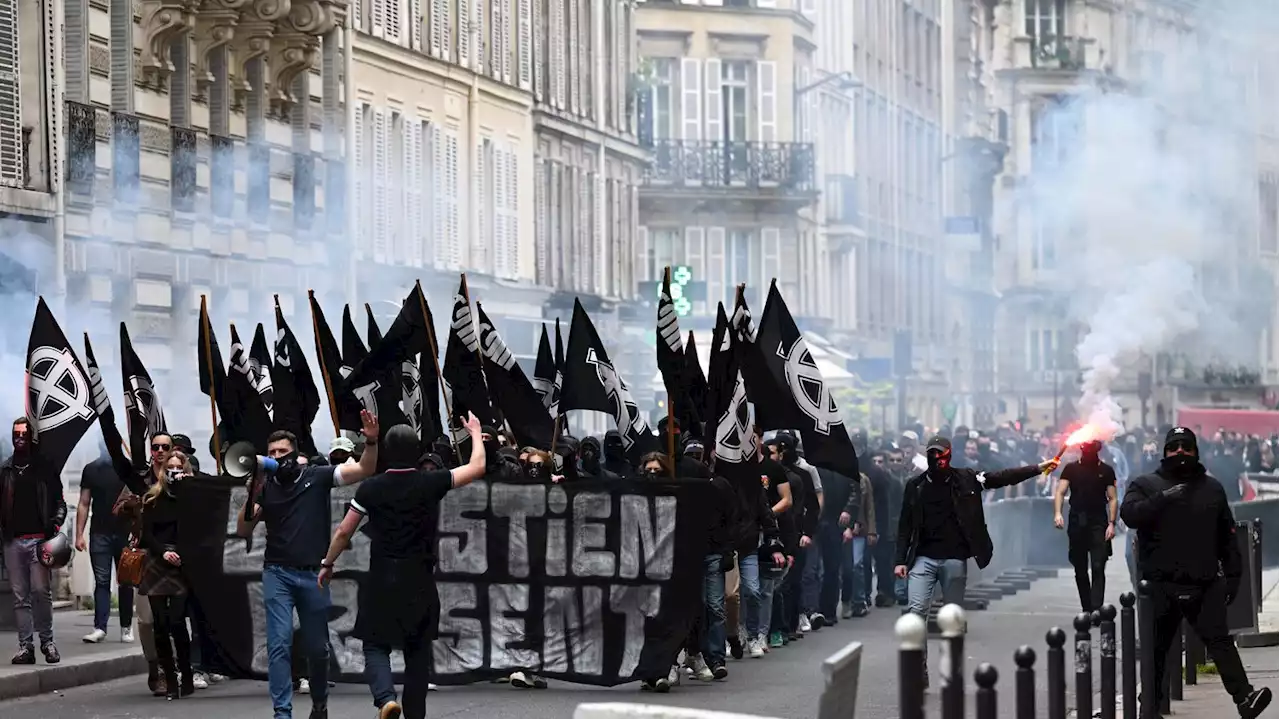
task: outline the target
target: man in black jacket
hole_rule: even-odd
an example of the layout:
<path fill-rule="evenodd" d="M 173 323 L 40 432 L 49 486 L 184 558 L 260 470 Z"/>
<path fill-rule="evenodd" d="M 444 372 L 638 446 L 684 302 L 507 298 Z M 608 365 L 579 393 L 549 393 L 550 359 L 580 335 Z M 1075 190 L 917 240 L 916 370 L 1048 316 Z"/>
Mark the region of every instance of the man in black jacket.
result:
<path fill-rule="evenodd" d="M 59 474 L 42 465 L 32 446 L 32 426 L 24 416 L 12 423 L 13 454 L 0 468 L 0 536 L 3 540 L 4 559 L 13 595 L 15 616 L 18 629 L 19 651 L 12 659 L 12 664 L 35 664 L 34 635 L 39 634 L 41 650 L 47 663 L 54 664 L 60 661 L 53 634 L 51 587 L 51 570 L 38 561 L 37 552 L 40 544 L 55 535 L 65 521 L 67 510 Z"/>
<path fill-rule="evenodd" d="M 1092 441 L 1082 444 L 1080 460 L 1065 465 L 1054 491 L 1055 527 L 1059 529 L 1066 527 L 1068 539 L 1068 559 L 1073 567 L 1082 611 L 1091 612 L 1102 608 L 1105 596 L 1105 567 L 1111 552 L 1111 541 L 1115 535 L 1115 524 L 1118 505 L 1115 470 L 1100 458 L 1101 441 Z M 1064 521 L 1061 505 L 1069 489 L 1070 493 L 1069 521 Z"/>
<path fill-rule="evenodd" d="M 908 608 L 922 618 L 927 616 L 936 589 L 941 585 L 944 602 L 960 604 L 963 600 L 967 574 L 967 560 L 973 558 L 981 569 L 991 562 L 993 546 L 985 521 L 981 492 L 1011 486 L 1056 468 L 1058 461 L 1053 459 L 1038 464 L 985 473 L 951 466 L 951 442 L 944 437 L 935 435 L 926 446 L 927 470 L 906 483 L 898 525 L 895 568 L 895 576 L 907 578 Z"/>
<path fill-rule="evenodd" d="M 1138 533 L 1137 561 L 1140 577 L 1151 584 L 1154 631 L 1155 677 L 1164 676 L 1168 651 L 1181 622 L 1186 619 L 1204 643 L 1228 692 L 1236 702 L 1239 715 L 1248 719 L 1260 716 L 1271 700 L 1270 689 L 1255 690 L 1250 685 L 1232 637 L 1228 634 L 1226 607 L 1236 598 L 1243 566 L 1231 510 L 1223 487 L 1209 476 L 1199 460 L 1195 433 L 1184 427 L 1175 427 L 1166 434 L 1163 459 L 1158 470 L 1130 481 L 1121 506 L 1121 519 Z M 1155 716 L 1156 707 L 1144 707 L 1143 717 Z M 1163 691 L 1163 682 L 1157 682 L 1158 691 Z"/>

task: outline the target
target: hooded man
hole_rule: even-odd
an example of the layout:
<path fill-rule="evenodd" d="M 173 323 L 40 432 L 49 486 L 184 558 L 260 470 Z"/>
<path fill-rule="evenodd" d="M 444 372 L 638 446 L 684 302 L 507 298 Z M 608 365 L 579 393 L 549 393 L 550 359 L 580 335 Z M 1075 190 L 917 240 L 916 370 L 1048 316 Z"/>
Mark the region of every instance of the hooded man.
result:
<path fill-rule="evenodd" d="M 416 466 L 419 453 L 418 435 L 407 425 L 396 425 L 386 433 L 383 452 L 388 469 L 360 485 L 321 562 L 317 583 L 323 589 L 331 580 L 336 562 L 363 521 L 368 520 L 369 570 L 359 587 L 357 620 L 351 633 L 363 643 L 366 676 L 380 719 L 398 718 L 421 719 L 425 718 L 432 645 L 439 619 L 439 599 L 433 578 L 439 505 L 448 491 L 471 483 L 486 474 L 486 451 L 479 421 L 470 414 L 464 425 L 473 441 L 469 464 L 450 470 L 419 471 Z M 403 650 L 405 660 L 403 709 L 397 700 L 390 658 L 393 648 Z"/>
<path fill-rule="evenodd" d="M 580 476 L 584 479 L 619 479 L 621 475 L 604 468 L 601 440 L 595 437 L 586 437 L 580 444 L 578 452 L 581 469 Z"/>
<path fill-rule="evenodd" d="M 500 480 L 519 481 L 523 479 L 518 460 L 514 461 L 509 459 L 504 453 L 497 429 L 489 425 L 483 425 L 481 429 L 482 444 L 485 454 L 486 469 L 485 475 L 488 480 Z M 518 458 L 518 451 L 511 449 L 506 455 L 515 454 Z"/>
<path fill-rule="evenodd" d="M 902 508 L 898 523 L 895 576 L 907 578 L 908 610 L 926 619 L 936 589 L 941 584 L 944 603 L 960 604 L 963 600 L 967 575 L 967 560 L 973 558 L 981 569 L 991 562 L 994 549 L 985 521 L 981 492 L 1014 485 L 1055 469 L 1059 460 L 1051 459 L 1037 464 L 986 473 L 953 467 L 951 463 L 951 441 L 936 435 L 926 445 L 925 454 L 928 469 L 908 481 L 904 488 Z"/>
<path fill-rule="evenodd" d="M 1129 482 L 1120 511 L 1125 524 L 1138 532 L 1137 561 L 1140 578 L 1151 583 L 1151 610 L 1154 617 L 1154 676 L 1164 676 L 1168 651 L 1184 618 L 1202 640 L 1242 718 L 1259 717 L 1272 700 L 1269 688 L 1255 690 L 1250 684 L 1227 625 L 1227 607 L 1236 598 L 1242 573 L 1242 562 L 1233 515 L 1224 488 L 1208 474 L 1200 462 L 1196 435 L 1187 427 L 1174 427 L 1166 434 L 1160 467 Z M 1154 716 L 1154 708 L 1144 707 L 1143 716 Z M 1158 682 L 1156 693 L 1164 691 L 1163 682 Z M 1158 707 L 1160 696 L 1151 697 Z"/>
<path fill-rule="evenodd" d="M 1111 541 L 1115 535 L 1118 504 L 1116 475 L 1112 467 L 1101 459 L 1102 442 L 1092 441 L 1081 444 L 1081 458 L 1063 468 L 1054 491 L 1054 524 L 1057 529 L 1067 528 L 1069 545 L 1068 558 L 1074 569 L 1082 611 L 1091 612 L 1100 609 L 1105 600 L 1105 567 L 1111 552 Z M 1071 495 L 1069 521 L 1065 522 L 1062 513 L 1063 500 L 1069 490 Z"/>
<path fill-rule="evenodd" d="M 54 642 L 51 589 L 51 570 L 40 562 L 37 556 L 39 544 L 56 535 L 66 518 L 67 508 L 59 475 L 44 465 L 34 450 L 34 429 L 27 417 L 20 417 L 12 423 L 13 454 L 0 468 L 0 539 L 3 543 L 4 559 L 13 595 L 15 617 L 18 630 L 19 651 L 12 659 L 12 664 L 35 664 L 34 635 L 39 634 L 41 652 L 48 664 L 59 663 L 60 656 Z"/>
<path fill-rule="evenodd" d="M 627 459 L 625 445 L 619 431 L 615 429 L 606 431 L 602 445 L 604 469 L 620 477 L 629 477 L 634 475 L 635 471 Z"/>

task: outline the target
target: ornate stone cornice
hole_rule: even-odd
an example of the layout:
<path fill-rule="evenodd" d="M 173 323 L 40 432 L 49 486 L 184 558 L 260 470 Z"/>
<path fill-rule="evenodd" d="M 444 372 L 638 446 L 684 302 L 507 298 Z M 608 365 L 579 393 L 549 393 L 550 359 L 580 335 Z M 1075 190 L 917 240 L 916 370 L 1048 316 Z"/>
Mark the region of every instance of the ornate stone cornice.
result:
<path fill-rule="evenodd" d="M 205 96 L 209 85 L 214 80 L 209 64 L 210 53 L 219 47 L 228 46 L 235 36 L 235 27 L 238 21 L 241 9 L 249 0 L 203 0 L 199 8 L 193 35 L 195 40 L 196 52 L 194 59 L 195 65 L 196 96 Z"/>
<path fill-rule="evenodd" d="M 247 68 L 249 63 L 258 58 L 265 58 L 269 53 L 272 37 L 276 34 L 276 22 L 288 16 L 292 5 L 290 0 L 251 0 L 241 11 L 235 36 L 232 42 L 237 70 L 234 74 L 242 81 L 234 88 L 237 106 L 241 104 L 243 93 L 250 89 Z"/>
<path fill-rule="evenodd" d="M 345 19 L 346 3 L 329 0 L 293 0 L 289 15 L 277 22 L 277 32 L 271 47 L 268 63 L 271 71 L 270 100 L 275 112 L 283 116 L 295 102 L 304 101 L 308 98 L 296 98 L 293 93 L 294 82 L 299 75 L 310 70 L 319 58 L 320 39 Z"/>
<path fill-rule="evenodd" d="M 195 23 L 195 13 L 199 0 L 142 0 L 139 4 L 143 37 L 141 45 L 141 60 L 144 81 L 160 84 L 174 71 L 169 55 L 170 47 L 174 39 L 187 32 Z"/>

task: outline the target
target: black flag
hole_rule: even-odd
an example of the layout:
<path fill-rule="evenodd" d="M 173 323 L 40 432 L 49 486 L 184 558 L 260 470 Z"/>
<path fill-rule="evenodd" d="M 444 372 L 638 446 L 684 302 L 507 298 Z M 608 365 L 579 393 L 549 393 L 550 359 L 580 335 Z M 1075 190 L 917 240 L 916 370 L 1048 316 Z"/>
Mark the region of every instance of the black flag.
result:
<path fill-rule="evenodd" d="M 228 406 L 225 399 L 226 373 L 216 336 L 212 329 L 205 299 L 202 296 L 198 332 L 198 370 L 200 389 L 202 393 L 213 398 L 219 414 L 225 418 L 228 413 Z"/>
<path fill-rule="evenodd" d="M 298 340 L 287 323 L 277 300 L 275 308 L 277 334 L 271 371 L 273 394 L 273 417 L 275 426 L 293 432 L 298 438 L 301 451 L 309 457 L 318 454 L 314 441 L 311 428 L 320 406 L 319 391 Z"/>
<path fill-rule="evenodd" d="M 684 346 L 684 374 L 686 390 L 692 406 L 697 413 L 700 421 L 706 422 L 706 405 L 708 394 L 708 381 L 699 360 L 693 330 L 688 333 L 687 341 Z"/>
<path fill-rule="evenodd" d="M 776 287 L 776 282 L 771 282 L 768 297 L 754 341 L 774 383 L 784 396 L 778 400 L 794 410 L 785 425 L 767 422 L 760 411 L 761 398 L 752 397 L 757 409 L 757 419 L 763 429 L 799 429 L 808 461 L 816 466 L 828 469 L 849 478 L 859 477 L 858 459 L 839 410 L 808 346 Z"/>
<path fill-rule="evenodd" d="M 121 371 L 123 382 L 125 410 L 130 452 L 135 468 L 143 469 L 150 465 L 149 442 L 154 433 L 167 432 L 162 406 L 151 377 L 134 350 L 125 323 L 121 322 L 120 327 Z"/>
<path fill-rule="evenodd" d="M 68 458 L 97 416 L 94 406 L 93 390 L 88 377 L 53 315 L 41 297 L 38 301 L 27 348 L 26 380 L 27 386 L 26 415 L 31 425 L 34 452 L 47 471 L 56 475 L 61 472 Z"/>
<path fill-rule="evenodd" d="M 254 336 L 248 356 L 249 367 L 253 384 L 269 414 L 274 418 L 274 388 L 271 357 L 271 352 L 267 343 L 263 324 L 259 323 L 256 327 Z"/>
<path fill-rule="evenodd" d="M 115 423 L 115 417 L 96 357 L 92 349 L 87 332 L 84 333 L 84 342 L 86 358 L 84 367 L 92 390 L 94 407 L 98 417 L 103 440 L 115 471 L 119 477 L 134 477 L 135 473 L 131 462 L 126 453 L 127 447 Z M 145 490 L 145 485 L 137 485 L 130 483 L 130 489 L 134 491 L 141 489 Z"/>
<path fill-rule="evenodd" d="M 548 336 L 546 325 L 543 324 L 532 382 L 541 399 L 543 406 L 554 420 L 558 413 L 558 406 L 560 386 L 560 377 L 556 360 Z"/>
<path fill-rule="evenodd" d="M 696 406 L 689 391 L 689 383 L 685 375 L 685 356 L 676 308 L 670 293 L 670 268 L 664 274 L 657 310 L 657 362 L 667 394 L 668 410 L 674 408 L 673 415 L 682 433 L 700 434 L 701 413 Z"/>
<path fill-rule="evenodd" d="M 634 466 L 645 453 L 658 450 L 657 438 L 652 433 L 645 418 L 631 397 L 628 387 L 614 367 L 593 324 L 579 302 L 575 300 L 565 361 L 560 408 L 562 412 L 578 409 L 593 410 L 608 413 L 614 418 L 630 461 Z"/>
<path fill-rule="evenodd" d="M 349 390 L 345 389 L 344 379 L 351 371 L 345 363 L 334 334 L 327 322 L 313 292 L 309 292 L 309 298 L 317 356 L 331 407 L 331 412 L 338 429 L 354 431 L 359 431 L 362 425 L 359 415 L 362 405 Z"/>
<path fill-rule="evenodd" d="M 238 334 L 236 327 L 233 323 L 230 328 L 231 336 L 230 361 L 220 405 L 224 408 L 221 439 L 226 444 L 244 441 L 252 442 L 259 454 L 266 454 L 266 441 L 272 430 L 272 422 L 268 411 L 254 382 L 254 375 L 249 362 L 249 355 Z"/>
<path fill-rule="evenodd" d="M 378 326 L 370 305 L 365 303 L 367 319 L 367 326 L 366 333 L 368 344 L 370 350 L 374 349 L 382 340 L 382 333 Z"/>
<path fill-rule="evenodd" d="M 554 386 L 555 390 L 554 401 L 550 408 L 553 418 L 563 417 L 563 410 L 561 406 L 560 399 L 563 389 L 565 366 L 565 348 L 562 336 L 560 321 L 557 317 L 555 327 L 555 342 L 554 355 L 555 373 Z"/>
<path fill-rule="evenodd" d="M 354 324 L 349 306 L 344 306 L 342 320 L 342 354 L 343 366 L 342 373 L 344 377 L 350 374 L 352 369 L 365 359 L 368 354 L 368 350 L 357 329 Z M 369 411 L 373 411 L 374 407 L 366 407 Z"/>
<path fill-rule="evenodd" d="M 470 411 L 485 425 L 493 425 L 495 421 L 485 380 L 479 352 L 480 346 L 469 302 L 465 277 L 463 277 L 454 300 L 442 372 L 446 397 L 450 399 L 451 412 L 450 427 L 455 443 L 463 457 L 468 456 L 469 448 L 469 439 L 462 427 L 462 421 Z"/>
<path fill-rule="evenodd" d="M 501 412 L 519 445 L 550 449 L 554 424 L 542 402 L 542 398 L 526 376 L 479 303 L 476 308 L 479 324 L 479 337 L 483 352 L 483 366 L 491 396 Z"/>
<path fill-rule="evenodd" d="M 711 395 L 714 414 L 714 439 L 715 473 L 730 481 L 738 492 L 761 492 L 759 458 L 750 420 L 745 385 L 741 375 L 738 354 L 743 344 L 731 329 L 722 304 L 718 308 L 710 365 L 709 391 Z"/>

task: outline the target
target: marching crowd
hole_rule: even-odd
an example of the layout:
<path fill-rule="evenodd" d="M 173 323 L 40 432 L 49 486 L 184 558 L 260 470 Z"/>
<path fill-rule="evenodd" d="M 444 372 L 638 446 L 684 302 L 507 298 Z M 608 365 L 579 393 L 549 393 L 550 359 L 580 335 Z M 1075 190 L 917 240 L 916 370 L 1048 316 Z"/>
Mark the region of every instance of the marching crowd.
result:
<path fill-rule="evenodd" d="M 1161 515 L 1186 495 L 1136 478 L 1175 476 L 1205 452 L 1204 465 L 1220 462 L 1230 471 L 1274 459 L 1274 439 L 1244 438 L 1225 433 L 1196 445 L 1192 430 L 1170 427 L 1161 446 L 1156 432 L 1126 434 L 1112 444 L 1088 446 L 1077 465 L 1108 467 L 1110 472 L 1066 471 L 1055 481 L 1057 436 L 1008 426 L 984 433 L 961 427 L 926 434 L 922 426 L 874 439 L 859 429 L 851 433 L 861 472 L 855 479 L 809 464 L 798 436 L 786 431 L 755 433 L 760 463 L 759 486 L 735 486 L 714 472 L 714 459 L 699 438 L 684 433 L 675 458 L 652 452 L 633 465 L 616 430 L 597 438 L 562 437 L 552 450 L 514 446 L 503 431 L 468 420 L 472 454 L 464 464 L 444 437 L 425 450 L 406 426 L 393 427 L 381 441 L 377 419 L 365 411 L 360 446 L 345 436 L 332 441 L 329 456 L 303 457 L 293 434 L 277 430 L 268 441 L 268 454 L 278 465 L 268 476 L 258 471 L 248 484 L 251 499 L 237 517 L 237 532 L 247 537 L 260 521 L 267 526 L 263 576 L 270 692 L 276 719 L 291 717 L 294 692 L 310 692 L 312 719 L 328 719 L 328 583 L 334 564 L 363 520 L 375 526 L 371 561 L 394 570 L 374 573 L 433 585 L 435 522 L 423 522 L 447 491 L 482 477 L 512 481 L 554 482 L 631 477 L 711 481 L 718 490 L 707 512 L 709 533 L 702 596 L 706 610 L 666 675 L 643 677 L 642 689 L 665 693 L 684 678 L 715 682 L 729 678 L 729 659 L 759 659 L 820 629 L 865 617 L 874 608 L 899 607 L 926 616 L 937 591 L 948 603 L 962 600 L 968 559 L 986 567 L 995 549 L 985 523 L 983 502 L 1018 493 L 1072 493 L 1072 526 L 1088 513 L 1115 533 L 1117 506 L 1130 477 L 1143 488 L 1119 510 L 1135 529 L 1154 532 Z M 112 568 L 119 573 L 120 640 L 133 641 L 133 618 L 149 664 L 148 687 L 155 694 L 175 700 L 223 677 L 199 603 L 183 572 L 174 499 L 199 465 L 191 440 L 180 434 L 157 433 L 150 438 L 151 464 L 143 475 L 114 464 L 107 454 L 83 469 L 75 545 L 90 555 L 95 577 L 94 628 L 84 642 L 107 639 Z M 13 454 L 0 468 L 0 524 L 19 628 L 16 664 L 36 663 L 36 637 L 46 663 L 60 661 L 52 632 L 50 576 L 38 548 L 61 529 L 68 515 L 60 481 L 31 458 L 30 425 L 23 418 L 13 422 Z M 391 584 L 362 590 L 355 635 L 364 642 L 367 676 L 380 717 L 424 717 L 431 641 L 439 608 L 433 590 L 417 605 Z M 1219 665 L 1243 716 L 1258 716 L 1266 703 L 1224 655 Z M 1162 553 L 1153 541 L 1138 556 L 1144 577 L 1201 583 L 1211 578 L 1161 574 Z M 329 489 L 362 481 L 347 515 L 332 534 Z M 396 695 L 387 658 L 393 648 L 407 655 L 403 704 Z M 545 688 L 546 679 L 520 670 L 507 678 L 515 688 Z M 1085 610 L 1100 601 L 1084 586 L 1080 597 Z M 294 657 L 294 614 L 303 656 Z M 1216 635 L 1210 651 L 1227 652 Z"/>

